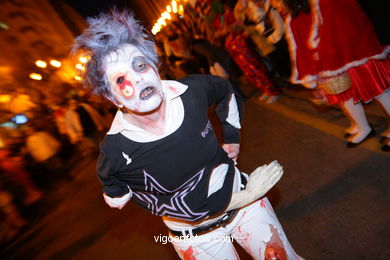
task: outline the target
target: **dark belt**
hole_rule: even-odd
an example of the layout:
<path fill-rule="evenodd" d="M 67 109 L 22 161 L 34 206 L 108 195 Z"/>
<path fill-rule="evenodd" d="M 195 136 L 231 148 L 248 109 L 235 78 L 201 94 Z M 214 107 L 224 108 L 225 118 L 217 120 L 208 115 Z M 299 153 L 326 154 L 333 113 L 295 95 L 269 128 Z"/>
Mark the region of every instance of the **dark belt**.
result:
<path fill-rule="evenodd" d="M 235 209 L 226 213 L 226 215 L 217 221 L 207 226 L 197 228 L 190 230 L 177 231 L 169 229 L 170 233 L 175 236 L 194 236 L 204 234 L 209 232 L 220 227 L 224 227 L 231 222 L 236 215 L 239 209 Z"/>

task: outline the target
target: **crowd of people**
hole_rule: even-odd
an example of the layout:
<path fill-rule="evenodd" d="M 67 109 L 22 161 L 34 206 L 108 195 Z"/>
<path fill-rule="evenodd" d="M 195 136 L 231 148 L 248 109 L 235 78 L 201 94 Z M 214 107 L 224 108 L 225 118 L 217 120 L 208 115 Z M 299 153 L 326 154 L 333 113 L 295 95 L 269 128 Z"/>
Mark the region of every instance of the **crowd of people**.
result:
<path fill-rule="evenodd" d="M 289 75 L 289 58 L 286 41 L 283 36 L 284 32 L 282 17 L 264 1 L 241 1 L 228 1 L 223 3 L 219 1 L 197 1 L 193 6 L 186 4 L 184 16 L 174 16 L 167 26 L 156 35 L 156 43 L 159 48 L 162 63 L 166 65 L 163 73 L 166 78 L 180 78 L 187 74 L 202 73 L 216 75 L 230 80 L 238 94 L 242 94 L 238 85 L 238 75 L 243 74 L 253 86 L 262 92 L 261 100 L 269 104 L 277 100 L 281 94 L 281 89 L 285 84 Z"/>
<path fill-rule="evenodd" d="M 173 16 L 172 21 L 155 37 L 164 68 L 163 73 L 166 78 L 180 78 L 186 75 L 196 73 L 209 73 L 230 80 L 237 94 L 242 96 L 237 77 L 240 73 L 245 75 L 246 79 L 262 93 L 258 98 L 268 104 L 275 102 L 282 95 L 284 86 L 300 85 L 309 89 L 315 103 L 322 102 L 322 105 L 339 106 L 350 121 L 350 126 L 345 131 L 345 138 L 348 147 L 355 147 L 376 133 L 368 122 L 362 104 L 377 100 L 385 112 L 385 117 L 390 118 L 390 95 L 388 89 L 390 85 L 389 44 L 382 35 L 380 42 L 376 31 L 381 32 L 380 27 L 375 28 L 357 0 L 345 0 L 338 2 L 327 0 L 243 0 L 234 1 L 200 0 L 186 4 L 184 16 Z M 390 151 L 390 128 L 381 134 L 382 151 Z M 364 6 L 368 10 L 366 1 L 361 1 Z"/>
<path fill-rule="evenodd" d="M 35 105 L 23 115 L 26 119 L 18 125 L 8 129 L 2 128 L 2 143 L 0 149 L 0 245 L 11 241 L 29 222 L 29 212 L 35 204 L 41 200 L 44 194 L 59 183 L 69 181 L 75 177 L 71 172 L 72 167 L 81 160 L 89 156 L 97 156 L 99 140 L 107 129 L 113 113 L 99 99 L 76 95 L 65 99 L 59 104 L 53 104 L 49 106 L 43 104 Z"/>

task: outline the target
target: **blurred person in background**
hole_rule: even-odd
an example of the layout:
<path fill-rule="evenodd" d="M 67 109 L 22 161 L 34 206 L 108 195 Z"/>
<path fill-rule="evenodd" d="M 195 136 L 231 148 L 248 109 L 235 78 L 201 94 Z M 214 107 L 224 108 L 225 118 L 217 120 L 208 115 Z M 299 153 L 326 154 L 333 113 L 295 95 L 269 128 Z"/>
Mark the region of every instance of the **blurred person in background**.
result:
<path fill-rule="evenodd" d="M 190 45 L 188 38 L 186 37 L 187 33 L 178 21 L 171 21 L 169 25 L 164 28 L 163 32 L 166 36 L 163 38 L 164 50 L 168 60 L 168 64 L 171 66 L 180 68 L 183 74 L 176 73 L 176 78 L 180 78 L 186 76 L 190 74 L 196 74 L 203 73 L 200 65 L 193 55 L 191 51 Z"/>
<path fill-rule="evenodd" d="M 262 56 L 267 58 L 267 61 L 270 63 L 271 71 L 276 79 L 285 81 L 290 77 L 290 62 L 287 42 L 284 38 L 284 22 L 278 11 L 270 5 L 270 0 L 262 0 L 258 1 L 246 0 L 238 0 L 234 9 L 235 17 L 246 24 L 246 32 L 249 28 L 249 34 L 254 42 L 260 44 L 257 44 Z"/>
<path fill-rule="evenodd" d="M 68 100 L 68 105 L 66 109 L 64 119 L 65 117 L 66 131 L 71 143 L 75 145 L 76 144 L 82 139 L 83 135 L 83 129 L 77 111 L 76 113 L 77 105 L 77 101 L 73 99 L 69 99 L 71 100 Z"/>
<path fill-rule="evenodd" d="M 4 245 L 6 243 L 10 241 L 19 233 L 21 228 L 25 226 L 28 223 L 20 213 L 17 207 L 14 202 L 14 199 L 11 193 L 4 189 L 4 184 L 0 178 L 0 245 Z"/>
<path fill-rule="evenodd" d="M 85 97 L 80 97 L 78 101 L 78 106 L 76 110 L 78 114 L 83 128 L 83 135 L 91 139 L 94 143 L 98 143 L 99 133 L 102 132 L 105 128 L 105 121 L 102 117 L 98 110 L 91 106 L 87 101 Z"/>
<path fill-rule="evenodd" d="M 52 118 L 56 126 L 56 129 L 52 132 L 54 132 L 53 136 L 56 137 L 61 144 L 61 149 L 59 152 L 61 157 L 63 161 L 69 160 L 73 154 L 74 148 L 73 144 L 70 141 L 70 139 L 67 132 L 67 126 L 65 118 L 66 106 L 66 102 L 64 99 L 61 103 L 57 104 L 51 105 L 50 109 Z"/>
<path fill-rule="evenodd" d="M 27 152 L 37 164 L 36 167 L 37 174 L 39 178 L 45 178 L 49 182 L 64 178 L 70 179 L 69 178 L 65 163 L 60 154 L 62 146 L 61 142 L 48 132 L 44 130 L 46 127 L 35 125 L 29 125 L 25 130 L 26 136 L 25 147 Z"/>
<path fill-rule="evenodd" d="M 67 133 L 72 144 L 76 145 L 80 153 L 85 156 L 92 153 L 98 149 L 97 145 L 96 134 L 104 129 L 103 121 L 101 117 L 98 112 L 89 105 L 85 103 L 77 101 L 76 99 L 70 99 L 68 102 L 68 107 L 65 113 L 65 120 L 67 128 Z"/>
<path fill-rule="evenodd" d="M 213 6 L 210 10 L 209 14 L 214 31 L 212 42 L 225 47 L 232 58 L 247 78 L 258 90 L 263 91 L 262 101 L 265 101 L 268 105 L 274 102 L 281 96 L 281 89 L 269 78 L 268 69 L 262 62 L 260 56 L 248 45 L 247 38 L 244 34 L 244 25 L 235 19 L 232 9 L 218 1 L 212 1 Z"/>
<path fill-rule="evenodd" d="M 13 156 L 10 151 L 6 148 L 0 148 L 0 169 L 3 174 L 5 179 L 9 182 L 15 187 L 16 197 L 22 197 L 24 205 L 28 206 L 40 200 L 42 196 L 42 192 L 37 188 L 31 179 L 28 172 L 23 168 L 24 163 L 22 156 Z"/>

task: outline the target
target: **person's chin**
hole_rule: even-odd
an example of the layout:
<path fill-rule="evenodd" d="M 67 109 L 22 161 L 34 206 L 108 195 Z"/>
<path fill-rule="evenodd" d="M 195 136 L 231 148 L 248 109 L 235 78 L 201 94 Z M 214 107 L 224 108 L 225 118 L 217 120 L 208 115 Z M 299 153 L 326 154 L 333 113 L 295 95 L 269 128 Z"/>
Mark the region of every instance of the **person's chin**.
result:
<path fill-rule="evenodd" d="M 140 114 L 140 115 L 144 114 L 145 115 L 153 113 L 157 111 L 161 108 L 162 100 L 162 99 L 161 99 L 157 97 L 151 99 L 147 102 L 136 108 L 132 107 L 133 108 L 127 107 L 127 109 L 136 114 Z"/>

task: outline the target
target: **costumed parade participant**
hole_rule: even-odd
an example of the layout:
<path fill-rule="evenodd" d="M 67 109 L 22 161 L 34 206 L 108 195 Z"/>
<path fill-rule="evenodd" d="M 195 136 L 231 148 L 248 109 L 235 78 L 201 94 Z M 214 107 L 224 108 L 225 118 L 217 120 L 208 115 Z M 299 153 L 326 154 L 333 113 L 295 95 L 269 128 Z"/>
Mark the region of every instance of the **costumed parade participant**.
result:
<path fill-rule="evenodd" d="M 354 147 L 376 133 L 368 123 L 362 103 L 366 103 L 376 99 L 383 107 L 388 117 L 390 117 L 390 91 L 388 91 L 390 84 L 390 60 L 389 56 L 390 46 L 381 46 L 378 40 L 371 22 L 355 0 L 272 0 L 272 4 L 285 17 L 286 34 L 289 44 L 292 67 L 291 82 L 297 84 L 301 84 L 310 88 L 317 86 L 326 92 L 326 98 L 331 105 L 338 104 L 350 121 L 351 125 L 345 132 L 348 147 Z M 390 127 L 381 134 L 384 138 L 385 142 L 390 140 Z M 385 143 L 382 150 L 390 150 Z"/>
<path fill-rule="evenodd" d="M 157 57 L 153 42 L 145 33 L 142 26 L 127 11 L 112 11 L 87 20 L 89 27 L 77 38 L 74 50 L 88 50 L 91 58 L 87 64 L 86 79 L 96 94 L 101 94 L 119 108 L 111 127 L 101 144 L 101 150 L 97 167 L 97 174 L 103 185 L 103 198 L 110 207 L 121 209 L 130 200 L 154 214 L 162 216 L 172 239 L 172 243 L 180 257 L 194 257 L 198 259 L 237 259 L 238 255 L 231 241 L 219 242 L 214 237 L 232 237 L 256 259 L 301 259 L 293 250 L 272 208 L 264 194 L 280 179 L 284 169 L 275 161 L 257 168 L 248 178 L 237 169 L 234 162 L 239 152 L 239 132 L 240 124 L 235 97 L 227 80 L 208 75 L 193 75 L 178 81 L 161 81 L 157 67 Z M 225 145 L 219 144 L 207 115 L 208 106 L 217 103 L 216 111 L 223 129 Z"/>
<path fill-rule="evenodd" d="M 234 16 L 233 10 L 231 10 L 229 6 L 218 3 L 221 5 L 220 9 L 216 8 L 211 10 L 208 15 L 213 18 L 211 24 L 215 32 L 213 41 L 224 47 L 249 81 L 254 86 L 259 90 L 264 92 L 260 99 L 268 104 L 274 103 L 281 96 L 281 90 L 271 79 L 268 74 L 268 70 L 265 64 L 261 60 L 259 55 L 248 45 L 247 38 L 244 33 L 244 28 L 242 23 L 236 20 Z"/>

